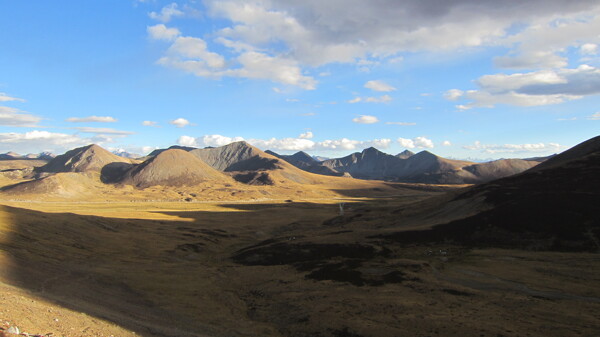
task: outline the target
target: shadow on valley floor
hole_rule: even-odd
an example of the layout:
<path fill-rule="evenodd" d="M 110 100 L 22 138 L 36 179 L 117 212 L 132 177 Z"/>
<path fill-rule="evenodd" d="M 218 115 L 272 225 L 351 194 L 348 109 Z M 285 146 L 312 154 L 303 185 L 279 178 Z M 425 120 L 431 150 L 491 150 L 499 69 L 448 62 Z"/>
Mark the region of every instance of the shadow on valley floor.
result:
<path fill-rule="evenodd" d="M 248 316 L 248 308 L 240 293 L 245 284 L 231 279 L 247 277 L 237 269 L 232 275 L 229 270 L 242 266 L 232 261 L 231 257 L 236 251 L 266 240 L 285 240 L 295 233 L 314 233 L 324 220 L 334 217 L 338 211 L 337 204 L 286 203 L 282 204 L 255 204 L 219 205 L 215 211 L 157 212 L 164 215 L 177 216 L 180 220 L 121 219 L 65 213 L 47 213 L 5 206 L 0 206 L 3 220 L 0 226 L 0 253 L 9 259 L 1 275 L 7 283 L 20 287 L 67 308 L 113 322 L 142 336 L 237 336 L 247 335 L 278 336 L 279 332 L 268 322 L 257 321 Z"/>

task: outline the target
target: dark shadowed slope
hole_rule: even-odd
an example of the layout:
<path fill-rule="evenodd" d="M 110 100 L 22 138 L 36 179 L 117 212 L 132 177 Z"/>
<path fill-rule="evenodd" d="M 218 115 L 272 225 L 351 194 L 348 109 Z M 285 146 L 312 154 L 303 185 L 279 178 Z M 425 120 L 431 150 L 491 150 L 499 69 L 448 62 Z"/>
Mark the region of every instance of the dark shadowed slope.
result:
<path fill-rule="evenodd" d="M 216 181 L 225 182 L 231 179 L 218 171 L 214 169 L 192 154 L 183 150 L 177 149 L 170 149 L 164 151 L 142 163 L 131 168 L 126 174 L 122 182 L 126 184 L 130 184 L 142 188 L 158 185 L 175 186 L 194 185 L 204 181 Z"/>
<path fill-rule="evenodd" d="M 399 232 L 388 237 L 405 242 L 423 241 L 444 241 L 449 240 L 476 246 L 493 245 L 533 249 L 570 250 L 600 250 L 600 213 L 597 208 L 600 203 L 600 137 L 595 137 L 555 157 L 547 162 L 520 174 L 470 188 L 456 196 L 450 203 L 438 206 L 439 210 L 455 204 L 456 209 L 451 219 L 445 219 L 439 214 L 437 222 L 441 224 L 431 230 L 411 232 Z M 469 205 L 482 204 L 486 205 L 474 212 Z M 464 209 L 462 219 L 459 213 Z"/>
<path fill-rule="evenodd" d="M 281 155 L 269 150 L 264 152 L 267 153 L 283 160 L 305 171 L 317 174 L 335 176 L 341 176 L 344 174 L 331 168 L 324 165 L 306 153 L 302 151 L 300 151 L 292 155 Z"/>
<path fill-rule="evenodd" d="M 404 150 L 403 152 L 397 154 L 395 157 L 402 159 L 406 159 L 416 154 L 408 150 Z"/>
<path fill-rule="evenodd" d="M 322 162 L 323 165 L 339 172 L 346 172 L 356 178 L 365 179 L 376 179 L 381 180 L 388 179 L 392 179 L 398 176 L 398 173 L 402 166 L 403 160 L 394 156 L 382 152 L 372 147 L 370 147 L 361 152 L 357 152 L 342 158 L 330 159 Z"/>
<path fill-rule="evenodd" d="M 441 184 L 469 184 L 485 182 L 522 172 L 538 164 L 538 161 L 517 159 L 506 159 L 483 163 L 475 163 L 467 161 L 447 159 L 436 155 L 428 151 L 422 151 L 416 154 L 407 150 L 395 156 L 384 153 L 374 148 L 369 148 L 342 158 L 326 160 L 323 165 L 341 172 L 348 172 L 354 177 L 364 179 L 371 179 L 418 183 Z"/>

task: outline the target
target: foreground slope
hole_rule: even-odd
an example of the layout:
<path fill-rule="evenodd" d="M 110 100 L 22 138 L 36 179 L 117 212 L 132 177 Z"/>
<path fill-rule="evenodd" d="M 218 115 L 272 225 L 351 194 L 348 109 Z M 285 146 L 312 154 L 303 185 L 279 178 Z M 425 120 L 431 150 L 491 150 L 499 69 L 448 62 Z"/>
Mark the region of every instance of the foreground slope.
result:
<path fill-rule="evenodd" d="M 405 242 L 429 240 L 435 241 L 452 240 L 465 244 L 476 245 L 494 245 L 535 249 L 568 250 L 600 250 L 600 213 L 597 208 L 600 203 L 600 137 L 595 137 L 574 147 L 523 173 L 470 188 L 454 197 L 448 202 L 431 206 L 437 210 L 429 213 L 429 222 L 439 224 L 432 230 L 392 234 L 395 239 Z"/>

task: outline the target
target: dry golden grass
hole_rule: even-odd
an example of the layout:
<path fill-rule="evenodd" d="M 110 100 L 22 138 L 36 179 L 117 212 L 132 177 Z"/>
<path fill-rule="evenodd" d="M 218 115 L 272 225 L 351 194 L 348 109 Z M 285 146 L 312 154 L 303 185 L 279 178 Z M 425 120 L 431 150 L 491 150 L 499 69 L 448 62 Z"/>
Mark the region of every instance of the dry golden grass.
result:
<path fill-rule="evenodd" d="M 379 210 L 394 209 L 424 198 L 421 192 L 401 198 L 379 199 L 347 199 L 346 212 L 351 217 L 355 209 L 371 209 L 371 220 L 349 226 L 322 224 L 339 214 L 338 199 L 311 199 L 290 203 L 282 200 L 261 202 L 11 202 L 0 208 L 0 254 L 3 307 L 13 306 L 9 319 L 31 333 L 53 332 L 67 336 L 129 336 L 131 330 L 142 336 L 338 336 L 346 332 L 359 336 L 421 336 L 514 335 L 547 336 L 590 335 L 600 327 L 600 321 L 593 313 L 600 309 L 599 264 L 597 254 L 567 253 L 542 253 L 492 249 L 470 251 L 450 246 L 389 247 L 389 256 L 362 261 L 359 270 L 369 277 L 378 277 L 382 272 L 401 271 L 407 276 L 405 281 L 374 286 L 357 286 L 347 282 L 307 279 L 308 272 L 299 271 L 293 265 L 249 266 L 236 263 L 231 258 L 238 250 L 273 238 L 294 244 L 381 244 L 364 237 L 377 222 Z M 60 311 L 62 325 L 54 324 L 44 310 Z M 338 257 L 329 262 L 343 263 Z"/>

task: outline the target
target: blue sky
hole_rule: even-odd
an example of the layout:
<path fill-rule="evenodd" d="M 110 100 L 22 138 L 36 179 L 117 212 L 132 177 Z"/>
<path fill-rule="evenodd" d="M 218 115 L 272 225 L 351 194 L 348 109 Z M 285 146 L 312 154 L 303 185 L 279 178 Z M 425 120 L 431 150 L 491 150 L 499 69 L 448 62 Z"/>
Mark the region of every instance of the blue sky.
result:
<path fill-rule="evenodd" d="M 242 138 L 264 150 L 291 153 L 301 150 L 334 158 L 374 146 L 387 153 L 428 150 L 444 157 L 478 159 L 537 156 L 554 154 L 600 133 L 600 4 L 596 1 L 533 0 L 522 3 L 513 1 L 463 0 L 450 1 L 350 0 L 159 1 L 147 0 L 57 1 L 22 1 L 0 1 L 0 152 L 15 151 L 21 153 L 48 151 L 57 153 L 91 143 L 142 154 L 154 149 L 177 144 L 201 147 L 223 145 Z"/>

